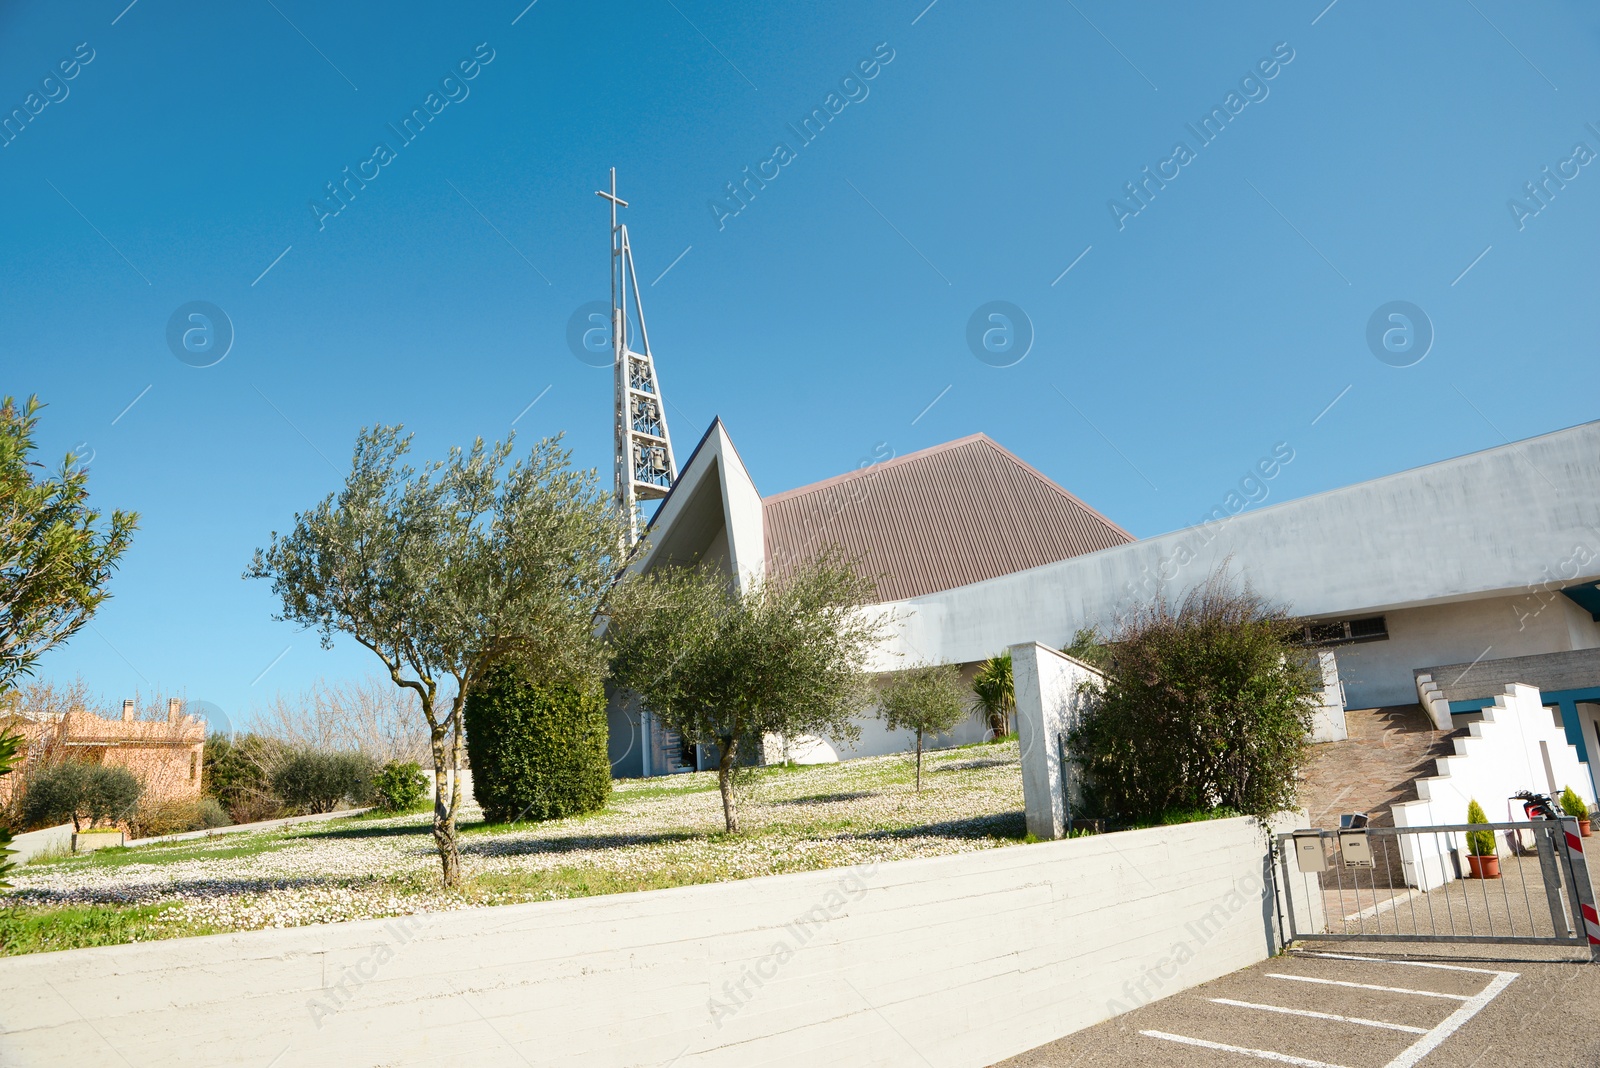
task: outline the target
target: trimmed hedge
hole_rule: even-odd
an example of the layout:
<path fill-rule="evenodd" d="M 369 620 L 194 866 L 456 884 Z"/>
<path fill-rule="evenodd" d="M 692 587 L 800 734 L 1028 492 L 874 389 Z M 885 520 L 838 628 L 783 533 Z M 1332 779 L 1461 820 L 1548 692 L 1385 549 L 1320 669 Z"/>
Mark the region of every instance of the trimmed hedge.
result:
<path fill-rule="evenodd" d="M 535 682 L 512 668 L 502 668 L 492 673 L 468 695 L 464 718 L 474 797 L 490 823 L 557 819 L 602 808 L 611 792 L 610 762 L 607 753 L 606 701 L 601 686 Z"/>

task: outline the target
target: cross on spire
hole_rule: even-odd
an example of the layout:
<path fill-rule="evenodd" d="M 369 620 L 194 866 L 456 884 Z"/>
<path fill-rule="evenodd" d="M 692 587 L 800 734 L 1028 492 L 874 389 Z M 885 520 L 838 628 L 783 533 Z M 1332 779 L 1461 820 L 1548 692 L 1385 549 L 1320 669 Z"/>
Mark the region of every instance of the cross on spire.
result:
<path fill-rule="evenodd" d="M 647 331 L 627 226 L 618 222 L 617 209 L 629 205 L 616 194 L 616 168 L 610 168 L 610 191 L 596 191 L 596 195 L 610 202 L 611 220 L 611 324 L 615 386 L 614 402 L 616 502 L 630 523 L 629 545 L 638 541 L 638 501 L 664 499 L 678 475 Z M 633 315 L 637 325 L 636 341 L 630 326 L 630 290 Z"/>
<path fill-rule="evenodd" d="M 618 206 L 627 207 L 628 203 L 616 196 L 616 171 L 614 167 L 610 169 L 610 192 L 596 191 L 595 195 L 611 201 L 611 223 L 614 232 L 618 224 L 617 213 Z"/>

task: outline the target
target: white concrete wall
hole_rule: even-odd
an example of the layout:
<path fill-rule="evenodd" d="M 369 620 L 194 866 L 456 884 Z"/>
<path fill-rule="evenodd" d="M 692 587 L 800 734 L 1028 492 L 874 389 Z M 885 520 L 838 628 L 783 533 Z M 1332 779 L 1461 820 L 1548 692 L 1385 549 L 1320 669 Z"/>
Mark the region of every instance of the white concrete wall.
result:
<path fill-rule="evenodd" d="M 1100 681 L 1104 676 L 1091 667 L 1038 643 L 1016 645 L 1011 648 L 1018 737 L 1021 758 L 1027 831 L 1043 840 L 1059 839 L 1067 834 L 1068 800 L 1075 804 L 1081 800 L 1081 788 L 1071 777 L 1071 768 L 1063 766 L 1063 735 L 1074 726 L 1085 698 L 1084 688 Z"/>
<path fill-rule="evenodd" d="M 1468 724 L 1468 737 L 1455 739 L 1455 754 L 1437 760 L 1437 775 L 1416 780 L 1419 800 L 1394 805 L 1393 814 L 1397 828 L 1466 823 L 1468 802 L 1478 800 L 1490 822 L 1520 822 L 1525 818 L 1520 804 L 1508 798 L 1524 789 L 1557 797 L 1569 784 L 1593 810 L 1596 801 L 1590 776 L 1535 687 L 1513 684 L 1483 712 L 1481 721 Z M 1408 883 L 1429 889 L 1454 878 L 1452 865 L 1435 849 L 1433 836 L 1401 836 L 1402 857 Z M 1465 835 L 1450 835 L 1456 848 L 1465 853 Z"/>
<path fill-rule="evenodd" d="M 1206 527 L 1191 528 L 887 606 L 902 627 L 883 654 L 905 653 L 940 662 L 976 661 L 1018 642 L 1042 641 L 1065 646 L 1078 627 L 1107 624 L 1158 589 L 1177 600 L 1223 563 L 1260 593 L 1306 618 L 1375 614 L 1488 598 L 1528 597 L 1529 586 L 1558 579 L 1558 586 L 1600 574 L 1600 427 L 1597 422 L 1239 515 Z M 1572 648 L 1571 627 L 1600 645 L 1600 630 L 1559 606 L 1560 596 L 1534 623 L 1561 623 L 1540 639 L 1517 629 L 1517 618 L 1490 626 L 1484 645 L 1441 660 L 1439 653 L 1472 644 L 1478 614 L 1510 610 L 1471 608 L 1461 617 L 1439 614 L 1435 628 L 1422 616 L 1410 649 L 1391 643 L 1385 653 L 1373 652 L 1349 695 L 1349 707 L 1413 702 L 1415 697 L 1410 670 L 1431 664 L 1470 661 L 1497 638 L 1520 641 L 1530 653 Z"/>
<path fill-rule="evenodd" d="M 1565 617 L 1568 627 L 1569 645 L 1572 650 L 1580 650 L 1600 647 L 1600 621 L 1596 621 L 1590 612 L 1563 596 L 1559 601 L 1553 603 L 1558 605 Z"/>
<path fill-rule="evenodd" d="M 63 854 L 72 852 L 73 825 L 69 823 L 57 826 L 15 835 L 11 847 L 15 854 L 7 859 L 16 864 L 24 864 L 37 857 L 48 854 Z"/>
<path fill-rule="evenodd" d="M 1565 651 L 1573 647 L 1571 620 L 1558 602 L 1539 612 L 1539 603 L 1523 597 L 1508 596 L 1389 611 L 1385 613 L 1389 639 L 1338 647 L 1339 666 L 1351 709 L 1414 703 L 1417 699 L 1413 670 L 1443 664 L 1468 664 L 1478 659 L 1499 659 L 1537 653 Z M 1564 596 L 1558 601 L 1571 604 Z"/>
<path fill-rule="evenodd" d="M 1321 683 L 1318 703 L 1313 711 L 1311 735 L 1310 740 L 1314 743 L 1345 740 L 1349 737 L 1345 714 L 1346 705 L 1340 678 L 1337 655 L 1332 650 L 1323 650 L 1316 653 L 1316 665 Z"/>
<path fill-rule="evenodd" d="M 1154 999 L 1263 960 L 1273 951 L 1274 903 L 1265 892 L 1265 834 L 1257 823 L 1241 818 L 885 864 L 605 897 L 44 954 L 0 959 L 0 1018 L 8 1066 L 79 1064 L 359 1066 L 644 1065 L 833 1068 L 930 1063 L 945 1068 L 980 1068 Z"/>

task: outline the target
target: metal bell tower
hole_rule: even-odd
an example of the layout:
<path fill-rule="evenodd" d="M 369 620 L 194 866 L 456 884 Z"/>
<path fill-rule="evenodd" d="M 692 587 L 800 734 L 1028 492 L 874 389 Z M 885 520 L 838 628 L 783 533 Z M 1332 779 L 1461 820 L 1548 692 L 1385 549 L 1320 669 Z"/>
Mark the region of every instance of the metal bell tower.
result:
<path fill-rule="evenodd" d="M 615 494 L 617 505 L 630 519 L 630 546 L 639 540 L 638 501 L 663 499 L 678 476 L 662 398 L 649 343 L 627 227 L 618 222 L 617 209 L 628 205 L 616 195 L 616 168 L 610 168 L 610 191 L 597 191 L 595 195 L 611 201 L 611 245 L 612 336 L 614 356 Z M 637 325 L 638 352 L 634 347 L 628 308 L 630 291 Z"/>

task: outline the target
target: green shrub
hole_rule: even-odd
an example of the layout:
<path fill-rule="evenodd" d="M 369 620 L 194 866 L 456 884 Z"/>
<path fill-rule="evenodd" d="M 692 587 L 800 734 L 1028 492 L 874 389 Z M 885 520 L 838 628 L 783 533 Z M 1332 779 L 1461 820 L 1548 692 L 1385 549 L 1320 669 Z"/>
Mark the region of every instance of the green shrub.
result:
<path fill-rule="evenodd" d="M 1476 856 L 1497 856 L 1496 838 L 1493 831 L 1486 829 L 1479 831 L 1469 831 L 1466 835 L 1469 854 Z M 1469 801 L 1466 820 L 1470 824 L 1482 824 L 1488 822 L 1487 816 L 1479 803 L 1474 799 Z"/>
<path fill-rule="evenodd" d="M 205 741 L 203 786 L 205 794 L 216 799 L 237 824 L 273 818 L 281 814 L 284 807 L 282 799 L 273 791 L 270 770 L 285 758 L 287 752 L 281 743 L 253 734 L 245 734 L 231 740 L 225 735 L 212 736 Z"/>
<path fill-rule="evenodd" d="M 1113 657 L 1111 649 L 1106 645 L 1096 627 L 1080 628 L 1074 633 L 1071 643 L 1061 650 L 1064 654 L 1092 667 L 1105 671 L 1112 667 Z"/>
<path fill-rule="evenodd" d="M 201 827 L 196 829 L 211 829 L 228 826 L 233 823 L 227 811 L 216 798 L 207 796 L 201 798 L 198 804 L 198 815 Z"/>
<path fill-rule="evenodd" d="M 1262 818 L 1296 805 L 1297 773 L 1303 764 L 1319 682 L 1293 643 L 1300 630 L 1281 607 L 1271 605 L 1247 589 L 1238 592 L 1217 574 L 1175 608 L 1161 599 L 1135 612 L 1114 634 L 1115 667 L 1085 694 L 1084 706 L 1069 741 L 1081 769 L 1087 813 L 1128 823 L 1151 824 L 1171 810 L 1211 811 L 1220 807 Z"/>
<path fill-rule="evenodd" d="M 372 791 L 376 807 L 388 812 L 408 812 L 418 808 L 428 793 L 429 781 L 417 763 L 412 761 L 400 762 L 390 761 L 383 766 L 373 778 Z"/>
<path fill-rule="evenodd" d="M 606 701 L 600 686 L 537 682 L 509 667 L 495 671 L 469 694 L 465 710 L 466 743 L 470 759 L 474 797 L 490 822 L 511 822 L 523 819 L 547 820 L 595 810 L 604 806 L 612 788 L 607 747 Z"/>
<path fill-rule="evenodd" d="M 302 750 L 286 758 L 273 773 L 271 780 L 273 790 L 287 805 L 311 813 L 331 812 L 342 802 L 359 805 L 369 802 L 376 766 L 372 758 L 358 752 L 331 752 L 315 750 Z"/>
<path fill-rule="evenodd" d="M 10 774 L 18 751 L 22 745 L 23 739 L 19 734 L 9 731 L 0 731 L 0 776 Z M 9 826 L 0 826 L 0 889 L 8 889 L 10 885 L 5 876 L 16 868 L 16 864 L 8 859 L 17 851 L 9 848 L 13 840 Z"/>
<path fill-rule="evenodd" d="M 25 783 L 22 810 L 24 820 L 28 826 L 51 826 L 69 821 L 80 831 L 86 818 L 91 827 L 102 821 L 113 824 L 127 821 L 135 814 L 143 787 L 132 772 L 122 767 L 68 761 L 44 766 L 30 773 Z"/>
<path fill-rule="evenodd" d="M 213 797 L 202 798 L 143 800 L 128 821 L 131 835 L 135 840 L 203 830 L 230 825 L 232 821 L 220 803 Z"/>
<path fill-rule="evenodd" d="M 1560 797 L 1560 806 L 1565 814 L 1580 821 L 1586 820 L 1589 814 L 1586 804 L 1578 793 L 1568 785 L 1563 791 Z"/>

